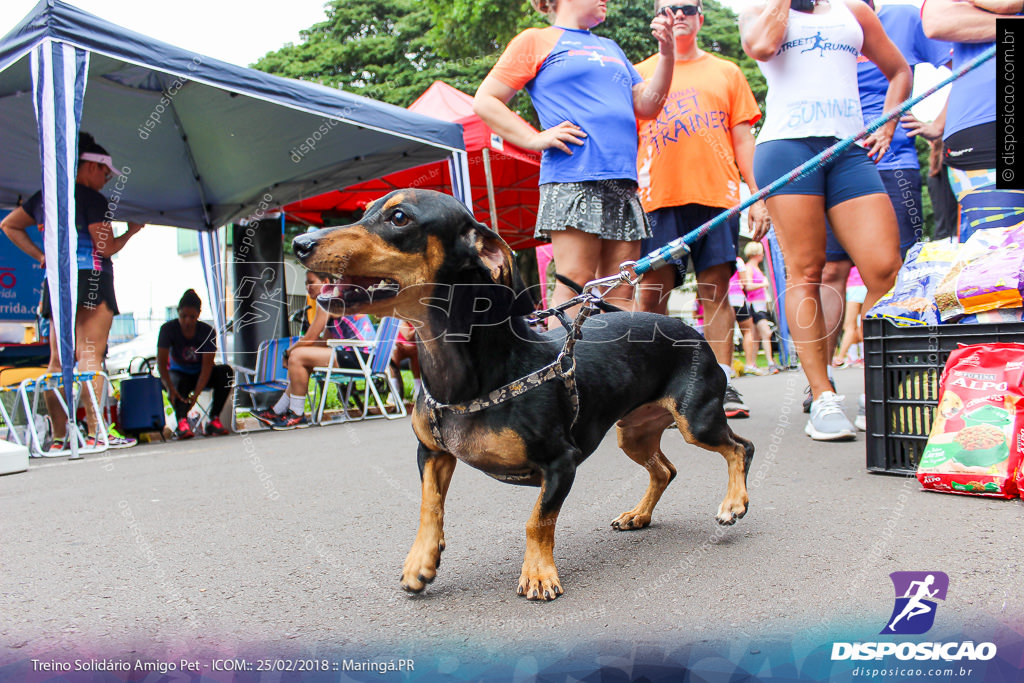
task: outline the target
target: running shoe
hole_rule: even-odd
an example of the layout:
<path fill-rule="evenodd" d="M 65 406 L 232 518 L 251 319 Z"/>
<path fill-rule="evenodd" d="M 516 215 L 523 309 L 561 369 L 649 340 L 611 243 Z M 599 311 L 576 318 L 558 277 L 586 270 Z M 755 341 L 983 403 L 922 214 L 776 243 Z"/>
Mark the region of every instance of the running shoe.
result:
<path fill-rule="evenodd" d="M 187 418 L 180 418 L 175 434 L 175 439 L 182 440 L 192 438 L 194 434 Z"/>
<path fill-rule="evenodd" d="M 282 416 L 277 414 L 271 409 L 267 409 L 260 411 L 251 413 L 254 418 L 265 426 L 272 427 L 275 422 Z"/>
<path fill-rule="evenodd" d="M 129 448 L 137 445 L 137 441 L 135 438 L 127 437 L 121 434 L 115 427 L 112 426 L 108 428 L 108 447 L 112 449 L 118 449 Z"/>
<path fill-rule="evenodd" d="M 41 457 L 61 457 L 66 455 L 70 452 L 70 447 L 67 442 L 62 439 L 60 440 L 54 440 L 48 448 L 44 449 Z"/>
<path fill-rule="evenodd" d="M 845 415 L 842 408 L 843 396 L 837 395 L 832 392 L 823 392 L 818 399 L 813 401 L 810 412 L 810 418 L 805 427 L 805 433 L 813 439 L 819 441 L 839 441 L 852 440 L 856 438 L 856 428 L 850 422 Z"/>
<path fill-rule="evenodd" d="M 311 424 L 304 414 L 299 415 L 289 410 L 285 415 L 279 416 L 271 426 L 275 430 L 290 430 L 298 428 L 306 428 Z"/>
<path fill-rule="evenodd" d="M 723 405 L 725 413 L 728 418 L 748 418 L 750 414 L 750 409 L 743 401 L 741 394 L 735 388 L 730 382 L 726 388 Z"/>
<path fill-rule="evenodd" d="M 205 433 L 207 436 L 220 435 L 226 435 L 230 432 L 222 423 L 219 417 L 215 417 L 208 422 L 205 429 Z"/>
<path fill-rule="evenodd" d="M 810 386 L 805 387 L 805 395 L 802 406 L 804 413 L 810 413 L 813 398 Z M 833 394 L 836 390 L 835 380 L 830 378 L 829 381 L 833 391 Z"/>
<path fill-rule="evenodd" d="M 862 431 L 866 431 L 866 399 L 865 394 L 862 393 L 859 398 L 858 404 L 858 413 L 855 419 L 854 423 L 858 430 Z"/>

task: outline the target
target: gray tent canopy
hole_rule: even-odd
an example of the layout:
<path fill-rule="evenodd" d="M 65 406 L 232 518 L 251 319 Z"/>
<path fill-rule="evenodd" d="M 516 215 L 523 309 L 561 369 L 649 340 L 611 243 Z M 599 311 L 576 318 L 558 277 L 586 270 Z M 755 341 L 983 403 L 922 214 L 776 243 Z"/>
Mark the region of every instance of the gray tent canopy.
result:
<path fill-rule="evenodd" d="M 40 188 L 40 144 L 34 107 L 30 52 L 46 40 L 72 45 L 90 54 L 80 126 L 111 152 L 116 164 L 131 171 L 117 198 L 117 219 L 199 229 L 211 229 L 252 214 L 258 207 L 276 206 L 426 162 L 440 160 L 464 149 L 461 127 L 383 103 L 313 83 L 279 77 L 215 60 L 128 31 L 57 0 L 44 0 L 0 42 L 0 206 L 13 206 Z"/>

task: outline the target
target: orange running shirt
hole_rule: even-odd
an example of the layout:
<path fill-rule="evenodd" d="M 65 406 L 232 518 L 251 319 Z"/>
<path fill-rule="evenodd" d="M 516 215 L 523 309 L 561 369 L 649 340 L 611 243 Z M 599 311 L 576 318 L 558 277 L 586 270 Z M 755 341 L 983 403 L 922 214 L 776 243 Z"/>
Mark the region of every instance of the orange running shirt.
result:
<path fill-rule="evenodd" d="M 661 112 L 655 119 L 640 121 L 638 163 L 640 198 L 644 209 L 649 212 L 661 208 L 691 204 L 727 208 L 740 202 L 739 186 L 740 178 L 735 162 L 731 130 L 737 124 L 754 123 L 760 119 L 761 114 L 750 88 L 739 67 L 727 60 L 704 52 L 698 59 L 675 61 L 671 90 Z M 635 66 L 644 79 L 651 78 L 660 56 L 655 55 Z"/>

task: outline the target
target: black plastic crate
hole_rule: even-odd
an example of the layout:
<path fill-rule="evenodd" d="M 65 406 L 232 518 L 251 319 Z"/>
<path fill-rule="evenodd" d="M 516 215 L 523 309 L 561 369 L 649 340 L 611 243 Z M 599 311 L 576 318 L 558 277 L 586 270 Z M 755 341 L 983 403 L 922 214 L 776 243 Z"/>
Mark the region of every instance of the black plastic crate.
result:
<path fill-rule="evenodd" d="M 939 378 L 950 353 L 960 345 L 1005 342 L 1024 342 L 1024 322 L 1003 323 L 901 327 L 883 319 L 865 319 L 864 324 L 865 383 L 867 430 L 867 469 L 873 472 L 906 475 L 915 474 L 918 460 L 926 445 L 938 399 Z"/>

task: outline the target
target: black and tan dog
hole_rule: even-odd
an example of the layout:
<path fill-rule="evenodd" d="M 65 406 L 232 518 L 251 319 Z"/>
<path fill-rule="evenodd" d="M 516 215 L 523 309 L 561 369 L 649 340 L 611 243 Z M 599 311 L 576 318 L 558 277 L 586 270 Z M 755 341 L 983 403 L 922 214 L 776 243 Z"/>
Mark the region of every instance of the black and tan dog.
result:
<path fill-rule="evenodd" d="M 747 512 L 746 477 L 755 448 L 730 430 L 722 407 L 726 380 L 707 343 L 693 330 L 676 319 L 651 314 L 604 313 L 587 321 L 575 350 L 578 415 L 565 382 L 554 380 L 477 412 L 432 411 L 422 393 L 412 414 L 423 490 L 418 533 L 404 564 L 401 585 L 406 591 L 419 592 L 434 580 L 444 545 L 443 518 L 445 497 L 458 459 L 502 481 L 541 487 L 540 495 L 526 527 L 527 545 L 517 593 L 530 599 L 549 600 L 563 593 L 553 558 L 555 522 L 580 464 L 596 449 L 611 426 L 617 426 L 619 447 L 634 461 L 649 471 L 650 483 L 638 505 L 611 522 L 616 530 L 633 530 L 649 525 L 654 507 L 677 471 L 660 450 L 661 434 L 673 422 L 688 442 L 721 454 L 728 464 L 728 489 L 715 517 L 721 525 L 732 524 Z M 431 191 L 401 189 L 373 203 L 358 224 L 312 232 L 294 239 L 293 248 L 307 269 L 334 274 L 336 283 L 326 288 L 318 303 L 336 314 L 368 313 L 405 318 L 417 327 L 423 384 L 436 403 L 467 405 L 551 363 L 562 349 L 565 332 L 537 333 L 523 320 L 533 307 L 505 243 L 451 196 Z"/>

